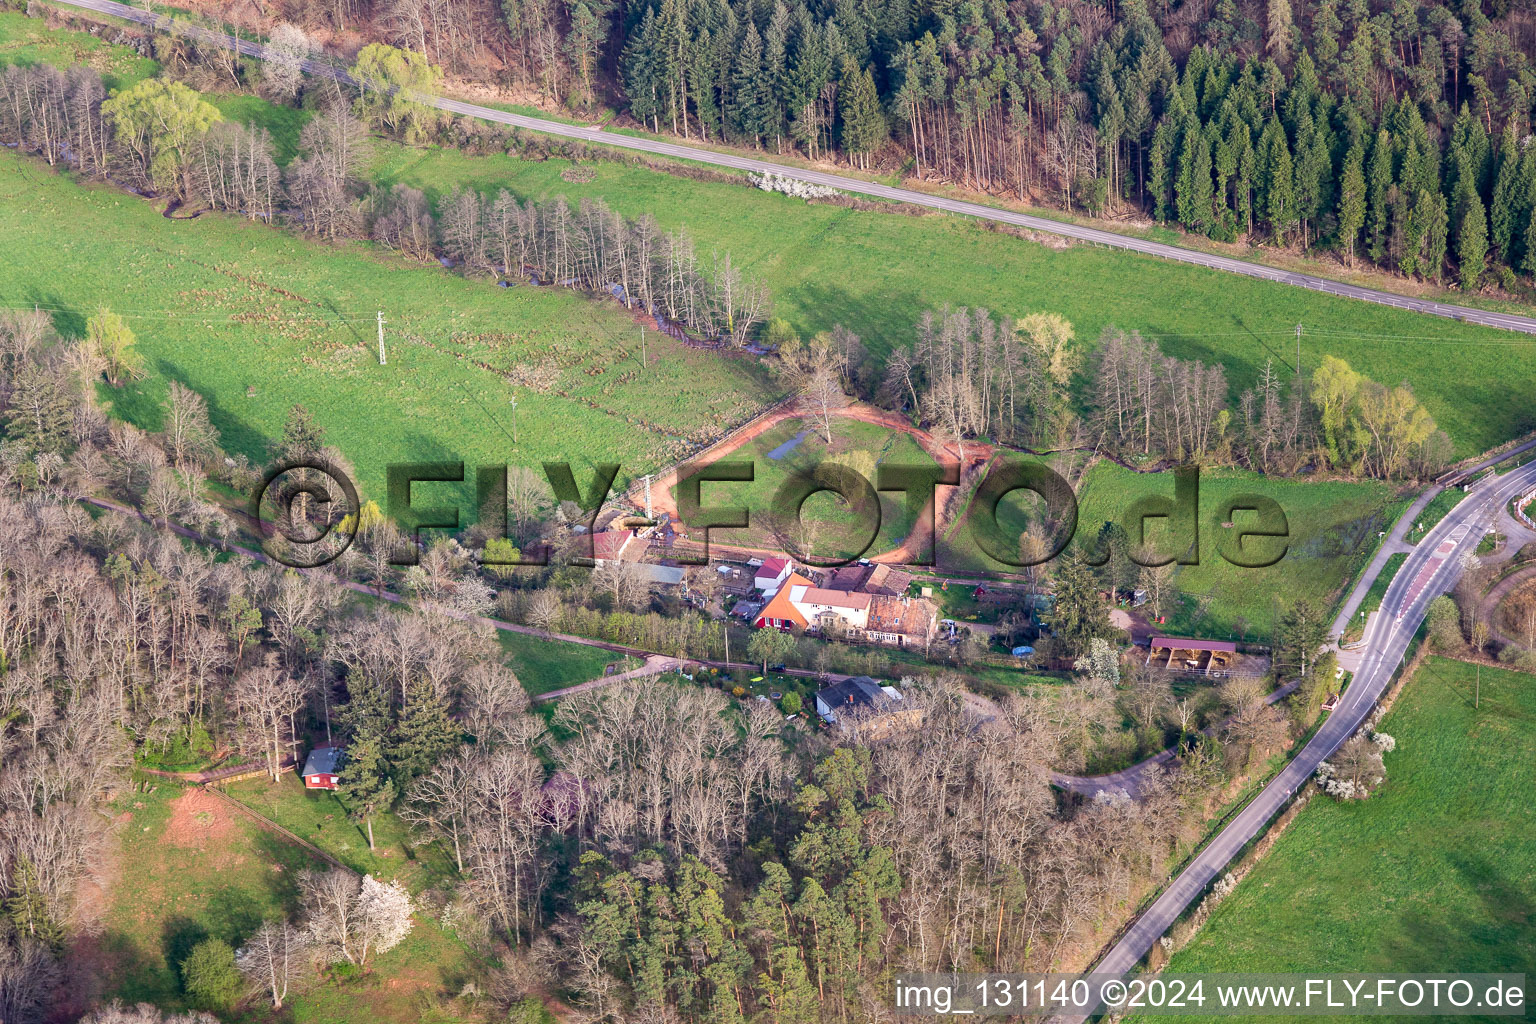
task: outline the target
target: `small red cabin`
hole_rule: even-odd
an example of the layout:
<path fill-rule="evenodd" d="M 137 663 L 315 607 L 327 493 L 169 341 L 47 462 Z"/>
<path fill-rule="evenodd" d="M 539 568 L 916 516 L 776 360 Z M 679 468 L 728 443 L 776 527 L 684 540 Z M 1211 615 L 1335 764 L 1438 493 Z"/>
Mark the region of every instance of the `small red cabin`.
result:
<path fill-rule="evenodd" d="M 312 749 L 306 760 L 302 775 L 306 788 L 313 789 L 335 790 L 344 749 L 336 746 L 325 746 Z"/>

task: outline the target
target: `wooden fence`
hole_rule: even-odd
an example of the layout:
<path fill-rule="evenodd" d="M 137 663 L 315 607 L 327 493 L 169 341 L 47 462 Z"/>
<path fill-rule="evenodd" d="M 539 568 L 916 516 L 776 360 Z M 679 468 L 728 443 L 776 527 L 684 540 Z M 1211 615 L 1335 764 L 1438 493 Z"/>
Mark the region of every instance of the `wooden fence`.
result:
<path fill-rule="evenodd" d="M 204 785 L 221 784 L 268 775 L 268 767 L 263 763 L 242 763 L 213 769 L 194 772 L 176 772 L 164 770 L 144 768 L 135 769 L 146 774 L 194 785 Z M 281 775 L 295 770 L 297 766 L 297 759 L 287 758 L 279 766 L 278 773 Z"/>
<path fill-rule="evenodd" d="M 220 799 L 231 808 L 239 812 L 266 830 L 293 844 L 302 848 L 317 858 L 355 878 L 360 877 L 360 873 L 343 863 L 327 852 L 266 817 L 240 801 L 212 785 L 205 785 L 205 790 Z"/>

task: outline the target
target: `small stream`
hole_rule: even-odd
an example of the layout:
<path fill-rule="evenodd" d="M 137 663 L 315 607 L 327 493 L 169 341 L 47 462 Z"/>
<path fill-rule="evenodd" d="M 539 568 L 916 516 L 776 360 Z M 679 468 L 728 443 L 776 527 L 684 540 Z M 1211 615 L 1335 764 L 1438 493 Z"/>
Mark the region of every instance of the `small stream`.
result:
<path fill-rule="evenodd" d="M 794 436 L 767 453 L 767 458 L 778 461 L 796 449 L 809 434 L 809 430 L 802 430 Z"/>

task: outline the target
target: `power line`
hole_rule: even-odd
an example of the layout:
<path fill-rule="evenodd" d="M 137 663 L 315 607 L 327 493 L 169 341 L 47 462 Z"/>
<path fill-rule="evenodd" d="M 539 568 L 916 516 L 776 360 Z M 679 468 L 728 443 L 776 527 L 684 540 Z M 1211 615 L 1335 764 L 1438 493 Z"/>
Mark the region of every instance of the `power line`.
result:
<path fill-rule="evenodd" d="M 1527 340 L 1519 337 L 1481 339 L 1458 337 L 1365 333 L 1345 327 L 1315 327 L 1309 328 L 1315 336 L 1331 340 L 1412 343 L 1431 345 L 1474 345 L 1515 348 L 1536 346 L 1536 339 Z M 234 318 L 256 311 L 242 310 L 219 314 L 171 309 L 120 309 L 112 306 L 113 312 L 126 319 L 209 324 L 240 323 Z M 1160 341 L 1277 337 L 1300 333 L 1295 326 L 1270 330 L 1248 330 L 1224 332 L 1195 332 L 1173 331 L 1165 333 L 1138 332 L 1144 337 Z M 309 320 L 326 324 L 376 323 L 377 311 L 370 310 L 321 312 L 302 309 L 285 315 L 289 320 Z M 25 304 L 0 304 L 0 310 L 39 311 L 80 315 L 89 312 L 86 308 L 29 303 Z M 628 346 L 612 326 L 600 321 L 596 310 L 586 309 L 582 314 L 589 326 L 602 332 L 624 348 Z M 505 319 L 507 310 L 495 307 L 476 307 L 451 311 L 454 318 L 479 317 Z M 636 307 L 625 307 L 626 313 Z"/>
<path fill-rule="evenodd" d="M 515 434 L 508 434 L 506 430 L 474 393 L 467 386 L 463 381 L 458 381 L 459 385 L 480 408 L 486 416 L 515 446 L 517 442 Z M 515 418 L 515 396 L 513 402 L 513 413 Z"/>
<path fill-rule="evenodd" d="M 146 311 L 110 309 L 125 319 L 145 320 L 156 319 L 185 322 L 216 323 L 231 323 L 248 311 L 233 312 L 224 314 L 206 314 L 165 310 Z M 37 311 L 83 315 L 92 311 L 81 307 L 60 307 L 37 304 L 0 305 L 0 310 L 20 311 L 24 312 Z M 319 314 L 289 314 L 284 318 L 292 320 L 306 319 L 327 323 L 372 322 L 375 315 L 371 312 L 365 316 L 326 316 Z"/>

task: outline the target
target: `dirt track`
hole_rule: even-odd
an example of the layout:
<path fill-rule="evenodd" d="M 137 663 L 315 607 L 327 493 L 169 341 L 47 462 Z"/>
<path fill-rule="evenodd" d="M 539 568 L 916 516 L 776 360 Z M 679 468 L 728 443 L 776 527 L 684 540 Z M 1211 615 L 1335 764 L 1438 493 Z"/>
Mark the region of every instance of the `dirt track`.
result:
<path fill-rule="evenodd" d="M 961 455 L 956 445 L 939 440 L 930 432 L 914 426 L 902 416 L 861 403 L 853 402 L 830 411 L 834 418 L 858 420 L 910 435 L 937 462 L 958 463 Z M 752 421 L 690 460 L 683 465 L 706 465 L 724 458 L 779 424 L 792 419 L 815 420 L 820 414 L 793 400 Z M 678 518 L 678 511 L 671 492 L 678 482 L 680 465 L 652 479 L 652 509 Z M 873 561 L 906 564 L 916 561 L 920 537 L 909 537 L 897 548 L 871 557 Z M 981 441 L 965 445 L 966 475 L 990 459 L 995 449 Z M 757 555 L 777 555 L 778 551 L 711 544 L 716 548 Z M 929 521 L 931 511 L 932 501 L 919 514 L 918 523 Z M 935 519 L 935 535 L 941 536 L 947 523 Z M 936 487 L 935 498 L 943 510 L 947 504 Z M 938 485 L 947 490 L 951 485 Z"/>
<path fill-rule="evenodd" d="M 1492 631 L 1499 640 L 1507 644 L 1514 644 L 1519 642 L 1507 632 L 1498 614 L 1499 607 L 1507 597 L 1516 591 L 1536 581 L 1536 563 L 1517 570 L 1490 589 L 1481 602 L 1479 616 L 1484 622 L 1488 623 Z"/>

